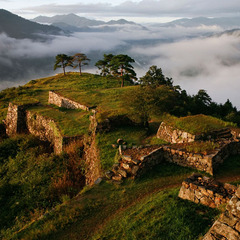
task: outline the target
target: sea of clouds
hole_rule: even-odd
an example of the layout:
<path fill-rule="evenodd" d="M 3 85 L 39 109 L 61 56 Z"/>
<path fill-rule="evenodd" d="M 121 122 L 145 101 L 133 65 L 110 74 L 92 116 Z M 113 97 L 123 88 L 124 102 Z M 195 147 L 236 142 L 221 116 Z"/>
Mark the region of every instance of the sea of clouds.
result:
<path fill-rule="evenodd" d="M 1 73 L 0 80 L 0 89 L 23 84 L 32 79 L 38 78 L 55 74 L 53 70 L 54 58 L 58 53 L 72 54 L 82 52 L 92 57 L 91 66 L 86 70 L 96 74 L 97 70 L 93 65 L 104 53 L 127 54 L 136 60 L 135 69 L 139 77 L 143 76 L 151 65 L 156 65 L 162 68 L 164 74 L 169 77 L 172 77 L 175 85 L 179 85 L 191 94 L 195 94 L 200 89 L 205 89 L 215 102 L 223 103 L 229 98 L 240 110 L 240 103 L 238 99 L 238 90 L 240 86 L 240 31 L 237 31 L 232 34 L 222 33 L 224 30 L 217 26 L 200 26 L 196 28 L 172 27 L 149 27 L 146 29 L 135 28 L 131 25 L 124 25 L 124 28 L 116 32 L 110 32 L 106 33 L 102 32 L 83 32 L 75 33 L 69 36 L 62 36 L 52 37 L 45 41 L 35 41 L 28 39 L 14 39 L 9 37 L 5 34 L 0 34 L 0 69 Z"/>

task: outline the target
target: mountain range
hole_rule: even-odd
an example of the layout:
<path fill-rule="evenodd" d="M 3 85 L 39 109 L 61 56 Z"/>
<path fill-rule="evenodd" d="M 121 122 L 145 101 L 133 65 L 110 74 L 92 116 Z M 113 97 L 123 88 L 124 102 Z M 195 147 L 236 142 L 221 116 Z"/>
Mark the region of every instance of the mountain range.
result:
<path fill-rule="evenodd" d="M 72 32 L 111 32 L 116 31 L 122 28 L 126 27 L 126 25 L 143 30 L 147 30 L 147 28 L 141 25 L 134 22 L 125 20 L 126 19 L 112 20 L 107 22 L 98 20 L 94 20 L 83 17 L 81 17 L 71 13 L 72 14 L 62 15 L 57 15 L 52 17 L 40 16 L 39 16 L 31 20 L 38 23 L 49 24 L 58 27 L 65 31 Z"/>
<path fill-rule="evenodd" d="M 0 9 L 0 33 L 5 33 L 10 37 L 18 39 L 22 39 L 26 38 L 33 39 L 40 39 L 44 38 L 44 35 L 58 35 L 62 34 L 62 30 L 59 28 L 54 26 L 50 26 L 37 23 L 27 20 L 10 12 L 3 9 Z"/>
<path fill-rule="evenodd" d="M 178 26 L 187 27 L 200 27 L 204 25 L 205 26 L 216 26 L 220 27 L 224 29 L 228 29 L 239 28 L 240 26 L 240 17 L 228 17 L 212 18 L 202 17 L 199 17 L 190 19 L 188 18 L 184 18 L 172 21 L 167 23 L 159 24 L 153 24 L 151 25 L 157 27 L 155 26 L 163 27 L 161 26 L 168 27 L 174 27 Z"/>

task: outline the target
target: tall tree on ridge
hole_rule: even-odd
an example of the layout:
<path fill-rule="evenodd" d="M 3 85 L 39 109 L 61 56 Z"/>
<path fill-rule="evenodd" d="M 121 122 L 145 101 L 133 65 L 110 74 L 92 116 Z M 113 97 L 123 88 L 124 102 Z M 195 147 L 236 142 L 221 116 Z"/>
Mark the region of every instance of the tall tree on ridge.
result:
<path fill-rule="evenodd" d="M 55 56 L 56 60 L 54 67 L 54 70 L 58 69 L 56 68 L 60 68 L 62 67 L 64 75 L 66 75 L 65 70 L 66 67 L 68 66 L 72 66 L 72 57 L 70 56 L 65 55 L 67 54 L 59 54 Z"/>
<path fill-rule="evenodd" d="M 109 63 L 110 69 L 113 74 L 114 75 L 119 76 L 122 78 L 121 87 L 124 87 L 124 81 L 126 80 L 130 81 L 132 80 L 136 80 L 136 74 L 134 70 L 134 67 L 130 64 L 135 62 L 135 60 L 130 57 L 131 56 L 121 54 L 113 57 Z"/>
<path fill-rule="evenodd" d="M 76 53 L 73 57 L 73 62 L 77 62 L 77 63 L 74 67 L 74 68 L 79 67 L 79 72 L 81 76 L 82 73 L 82 66 L 84 65 L 88 65 L 88 63 L 90 60 L 85 54 L 81 53 Z"/>
<path fill-rule="evenodd" d="M 102 60 L 97 61 L 95 65 L 97 68 L 98 66 L 99 71 L 100 69 L 101 71 L 100 75 L 105 76 L 109 74 L 110 74 L 110 68 L 109 64 L 112 59 L 115 56 L 112 54 L 104 54 L 104 59 Z"/>

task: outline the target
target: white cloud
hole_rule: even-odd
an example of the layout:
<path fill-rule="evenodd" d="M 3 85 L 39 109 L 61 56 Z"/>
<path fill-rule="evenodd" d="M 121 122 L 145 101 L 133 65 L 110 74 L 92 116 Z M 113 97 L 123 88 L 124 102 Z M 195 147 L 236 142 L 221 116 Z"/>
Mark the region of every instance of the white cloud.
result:
<path fill-rule="evenodd" d="M 240 88 L 240 83 L 239 79 L 240 73 L 240 39 L 239 33 L 234 35 L 225 35 L 208 38 L 185 40 L 178 42 L 167 44 L 161 44 L 153 47 L 141 48 L 133 48 L 132 53 L 146 56 L 152 59 L 149 65 L 156 65 L 162 68 L 165 75 L 173 78 L 175 84 L 179 84 L 184 89 L 188 90 L 191 94 L 195 93 L 200 89 L 206 89 L 213 99 L 218 102 L 224 102 L 229 98 L 236 105 L 240 108 L 238 88 Z"/>
<path fill-rule="evenodd" d="M 232 13 L 238 13 L 240 8 L 240 4 L 239 0 L 211 0 L 213 1 L 205 0 L 198 1 L 194 0 L 143 0 L 139 2 L 127 1 L 122 3 L 118 5 L 113 5 L 109 0 L 109 3 L 99 3 L 85 4 L 81 3 L 77 4 L 59 4 L 57 3 L 41 5 L 40 6 L 28 7 L 22 10 L 31 11 L 37 13 L 45 14 L 49 13 L 54 14 L 58 13 L 62 14 L 66 13 L 86 14 L 90 14 L 106 16 L 146 16 L 151 17 L 156 16 L 160 17 L 167 16 L 197 16 L 201 15 L 208 16 L 220 15 Z"/>
<path fill-rule="evenodd" d="M 199 28 L 185 28 L 181 27 L 171 28 L 154 28 L 150 31 L 135 29 L 129 26 L 126 29 L 111 33 L 77 33 L 72 36 L 67 37 L 63 36 L 56 37 L 46 42 L 38 42 L 25 39 L 21 40 L 12 39 L 3 34 L 0 37 L 0 67 L 15 69 L 15 60 L 28 59 L 29 62 L 44 58 L 48 58 L 52 59 L 52 64 L 47 71 L 35 71 L 31 69 L 22 69 L 27 72 L 29 77 L 24 80 L 38 78 L 44 74 L 54 74 L 52 69 L 55 55 L 61 53 L 71 54 L 78 52 L 91 53 L 95 50 L 101 58 L 103 53 L 115 52 L 128 54 L 136 60 L 136 69 L 138 76 L 142 76 L 147 71 L 149 66 L 156 65 L 162 68 L 165 75 L 173 78 L 175 84 L 179 84 L 183 89 L 187 89 L 191 94 L 195 93 L 200 89 L 206 89 L 212 98 L 218 102 L 225 102 L 228 97 L 240 110 L 239 95 L 238 90 L 240 87 L 239 75 L 240 77 L 240 31 L 233 34 L 201 38 L 195 37 L 208 32 L 213 29 L 217 32 L 222 29 L 212 27 L 202 26 Z M 97 69 L 90 70 L 95 73 Z M 24 78 L 20 78 L 16 80 L 21 80 Z M 3 84 L 3 78 L 0 84 Z M 194 39 L 189 37 L 195 36 Z M 94 62 L 90 62 L 94 65 Z"/>

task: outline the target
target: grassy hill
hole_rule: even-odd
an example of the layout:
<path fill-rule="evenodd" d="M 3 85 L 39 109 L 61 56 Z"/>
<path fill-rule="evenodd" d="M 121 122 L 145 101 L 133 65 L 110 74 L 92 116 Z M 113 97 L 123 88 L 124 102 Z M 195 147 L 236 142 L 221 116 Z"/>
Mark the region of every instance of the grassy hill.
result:
<path fill-rule="evenodd" d="M 219 209 L 212 209 L 177 198 L 179 188 L 183 180 L 193 172 L 191 168 L 186 168 L 167 163 L 154 168 L 138 180 L 125 180 L 121 185 L 105 180 L 98 185 L 84 187 L 84 165 L 81 146 L 70 146 L 67 152 L 57 155 L 53 154 L 51 146 L 30 135 L 20 135 L 12 138 L 0 139 L 0 238 L 7 239 L 114 239 L 161 239 L 176 240 L 197 239 L 204 235 L 214 220 L 221 213 Z M 41 105 L 29 107 L 28 110 L 55 120 L 64 136 L 88 135 L 89 121 L 90 112 L 60 108 L 48 104 L 48 91 L 53 90 L 62 95 L 78 102 L 91 106 L 96 106 L 98 121 L 103 121 L 108 118 L 124 115 L 131 118 L 134 110 L 127 105 L 125 97 L 140 87 L 129 84 L 122 89 L 118 78 L 101 76 L 85 73 L 81 76 L 77 73 L 68 73 L 65 77 L 61 74 L 47 78 L 33 80 L 21 87 L 8 89 L 0 92 L 0 120 L 5 120 L 9 101 L 20 105 L 40 101 Z M 117 150 L 111 146 L 121 137 L 128 145 L 163 144 L 162 140 L 155 139 L 157 128 L 162 120 L 167 121 L 173 126 L 190 132 L 197 133 L 217 129 L 232 125 L 215 118 L 202 115 L 180 118 L 157 113 L 151 115 L 150 124 L 148 129 L 138 124 L 129 126 L 121 124 L 105 132 L 97 132 L 96 141 L 100 154 L 101 167 L 103 171 L 110 169 L 114 163 Z M 240 182 L 240 157 L 235 157 L 227 160 L 217 173 L 216 177 L 225 182 L 232 182 L 236 184 Z"/>

